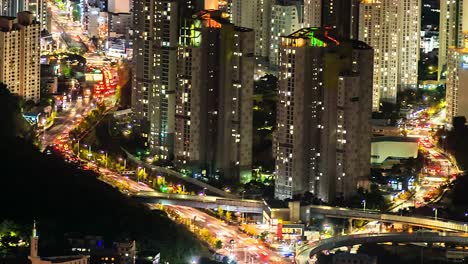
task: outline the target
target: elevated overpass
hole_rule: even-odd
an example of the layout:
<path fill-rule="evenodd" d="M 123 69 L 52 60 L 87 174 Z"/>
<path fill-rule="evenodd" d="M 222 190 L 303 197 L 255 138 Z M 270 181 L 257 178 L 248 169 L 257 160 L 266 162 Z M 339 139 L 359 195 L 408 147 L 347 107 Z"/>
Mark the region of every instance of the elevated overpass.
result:
<path fill-rule="evenodd" d="M 305 219 L 311 215 L 318 214 L 333 218 L 354 219 L 377 221 L 389 223 L 395 222 L 440 230 L 460 232 L 468 232 L 468 227 L 466 223 L 447 220 L 442 219 L 438 220 L 428 217 L 420 216 L 416 217 L 402 216 L 391 214 L 383 214 L 377 211 L 371 210 L 366 210 L 342 208 L 338 207 L 309 205 L 311 206 L 307 206 L 301 207 L 301 215 L 305 215 Z"/>
<path fill-rule="evenodd" d="M 168 205 L 178 205 L 203 209 L 216 209 L 220 206 L 223 210 L 230 211 L 248 213 L 262 214 L 263 210 L 263 201 L 243 199 L 235 199 L 213 196 L 200 196 L 194 195 L 172 194 L 153 192 L 138 192 L 132 197 L 144 203 Z"/>
<path fill-rule="evenodd" d="M 295 263 L 298 264 L 308 264 L 315 263 L 315 255 L 322 251 L 346 246 L 351 246 L 359 244 L 392 242 L 399 243 L 421 242 L 432 243 L 445 243 L 468 244 L 468 234 L 462 233 L 429 232 L 428 232 L 416 232 L 412 233 L 393 233 L 371 234 L 362 234 L 342 236 L 335 237 L 318 241 L 311 244 L 300 247 L 296 252 Z"/>
<path fill-rule="evenodd" d="M 218 188 L 212 186 L 206 183 L 193 178 L 185 176 L 178 172 L 174 170 L 167 168 L 153 165 L 143 162 L 134 156 L 123 148 L 121 148 L 125 153 L 128 159 L 143 167 L 148 169 L 148 171 L 154 172 L 159 174 L 163 176 L 168 176 L 173 177 L 179 180 L 193 184 L 199 187 L 207 190 L 215 194 L 223 197 L 232 198 L 240 198 L 236 194 L 226 192 Z"/>
<path fill-rule="evenodd" d="M 385 222 L 386 223 L 399 223 L 439 230 L 459 232 L 468 232 L 468 226 L 466 223 L 447 220 L 438 220 L 428 217 L 420 216 L 416 217 L 402 216 L 390 214 L 383 214 L 377 211 L 342 208 L 338 207 L 326 206 L 309 205 L 307 206 L 301 206 L 301 211 L 300 213 L 302 222 L 307 222 L 312 214 L 322 215 L 333 218 L 356 219 Z M 203 209 L 216 209 L 220 207 L 227 211 L 241 212 L 246 213 L 262 214 L 266 205 L 264 201 L 251 200 L 245 199 L 228 198 L 213 196 L 199 196 L 193 195 L 171 194 L 155 192 L 138 192 L 132 197 L 142 202 L 150 204 L 177 205 Z"/>

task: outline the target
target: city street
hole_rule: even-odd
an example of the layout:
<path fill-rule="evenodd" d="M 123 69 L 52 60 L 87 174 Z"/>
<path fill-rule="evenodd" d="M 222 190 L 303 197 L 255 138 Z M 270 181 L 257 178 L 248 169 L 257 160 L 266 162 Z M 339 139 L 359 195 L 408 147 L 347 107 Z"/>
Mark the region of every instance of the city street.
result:
<path fill-rule="evenodd" d="M 392 208 L 391 212 L 397 212 L 402 209 L 410 207 L 421 207 L 438 201 L 442 196 L 448 187 L 442 187 L 443 184 L 452 180 L 454 176 L 460 173 L 459 169 L 454 160 L 446 153 L 437 147 L 435 142 L 430 136 L 429 131 L 434 128 L 443 123 L 445 119 L 445 110 L 442 110 L 427 120 L 423 117 L 418 117 L 411 121 L 410 130 L 407 126 L 408 136 L 411 137 L 418 137 L 420 140 L 420 147 L 426 154 L 424 158 L 425 162 L 429 164 L 428 166 L 424 166 L 422 171 L 419 173 L 420 181 L 420 186 L 417 187 L 414 195 L 405 201 L 397 203 L 397 205 Z M 420 125 L 425 123 L 427 125 Z"/>
<path fill-rule="evenodd" d="M 192 219 L 195 221 L 195 225 L 201 228 L 206 228 L 211 234 L 219 239 L 223 242 L 223 249 L 219 250 L 218 253 L 229 256 L 233 256 L 239 264 L 254 264 L 267 263 L 271 264 L 276 263 L 292 263 L 292 259 L 289 260 L 283 257 L 278 253 L 268 248 L 261 244 L 255 239 L 239 231 L 239 227 L 236 225 L 229 225 L 218 219 L 196 209 L 180 206 L 167 206 L 179 213 L 184 218 Z"/>
<path fill-rule="evenodd" d="M 77 101 L 69 103 L 67 108 L 57 114 L 56 118 L 54 120 L 54 125 L 43 133 L 41 137 L 42 139 L 42 144 L 43 148 L 44 148 L 50 145 L 57 144 L 68 141 L 68 134 L 72 128 L 76 125 L 77 121 L 81 119 L 84 115 L 93 109 L 90 102 L 80 101 Z"/>

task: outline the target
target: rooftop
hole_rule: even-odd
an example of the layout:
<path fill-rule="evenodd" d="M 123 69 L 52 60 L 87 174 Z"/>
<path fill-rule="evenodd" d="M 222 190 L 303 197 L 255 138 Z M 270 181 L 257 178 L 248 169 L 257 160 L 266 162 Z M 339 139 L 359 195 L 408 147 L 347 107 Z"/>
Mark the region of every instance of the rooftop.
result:
<path fill-rule="evenodd" d="M 296 46 L 300 47 L 306 45 L 314 47 L 325 47 L 331 45 L 339 45 L 340 43 L 338 40 L 330 36 L 328 28 L 308 27 L 310 28 L 303 28 L 289 35 L 282 38 L 282 44 L 288 46 Z"/>
<path fill-rule="evenodd" d="M 229 20 L 229 14 L 226 13 L 218 10 L 203 10 L 197 13 L 198 14 L 193 15 L 193 18 L 204 20 L 213 20 L 219 23 L 220 24 L 231 24 Z"/>
<path fill-rule="evenodd" d="M 420 140 L 416 137 L 406 137 L 400 136 L 402 137 L 396 136 L 383 136 L 379 137 L 373 137 L 371 140 L 371 142 L 414 142 L 416 143 Z"/>

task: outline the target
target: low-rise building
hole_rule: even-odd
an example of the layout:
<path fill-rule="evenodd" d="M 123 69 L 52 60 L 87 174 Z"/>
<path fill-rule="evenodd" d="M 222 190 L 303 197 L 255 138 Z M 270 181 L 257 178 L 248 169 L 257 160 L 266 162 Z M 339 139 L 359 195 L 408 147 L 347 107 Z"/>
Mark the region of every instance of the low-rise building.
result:
<path fill-rule="evenodd" d="M 376 165 L 382 164 L 386 162 L 390 159 L 395 160 L 399 160 L 411 158 L 417 158 L 419 145 L 418 138 L 412 137 L 407 137 L 385 136 L 383 137 L 376 137 L 372 138 L 371 143 L 371 164 Z"/>
<path fill-rule="evenodd" d="M 383 126 L 373 125 L 372 128 L 372 133 L 374 137 L 385 136 L 401 136 L 401 132 L 402 132 L 400 128 L 395 126 Z"/>
<path fill-rule="evenodd" d="M 31 264 L 50 264 L 54 263 L 67 264 L 89 264 L 90 257 L 87 255 L 62 256 L 48 257 L 40 257 L 38 254 L 38 246 L 39 238 L 36 231 L 36 226 L 34 223 L 34 226 L 31 238 L 30 245 L 30 255 L 28 258 L 31 262 Z"/>

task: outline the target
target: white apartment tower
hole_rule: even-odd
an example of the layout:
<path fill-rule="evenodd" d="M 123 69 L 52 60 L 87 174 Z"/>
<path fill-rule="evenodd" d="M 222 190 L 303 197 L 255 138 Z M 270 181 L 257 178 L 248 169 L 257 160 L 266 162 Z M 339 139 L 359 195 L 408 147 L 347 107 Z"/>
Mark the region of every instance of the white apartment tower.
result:
<path fill-rule="evenodd" d="M 363 41 L 373 47 L 375 51 L 374 66 L 373 107 L 373 111 L 378 111 L 380 102 L 396 103 L 398 89 L 414 89 L 417 87 L 418 75 L 418 67 L 420 40 L 420 0 L 362 0 L 359 12 L 359 40 Z"/>
<path fill-rule="evenodd" d="M 309 191 L 325 201 L 332 201 L 339 196 L 348 197 L 356 192 L 358 186 L 370 173 L 370 139 L 371 129 L 370 125 L 372 101 L 373 64 L 373 49 L 363 42 L 351 40 L 339 41 L 332 37 L 327 30 L 312 28 L 304 28 L 281 39 L 278 89 L 277 126 L 275 149 L 276 155 L 276 171 L 275 198 L 284 199 Z"/>
<path fill-rule="evenodd" d="M 27 3 L 27 10 L 33 13 L 36 20 L 40 23 L 41 27 L 41 30 L 46 29 L 47 29 L 48 20 L 47 11 L 47 0 L 29 0 L 25 3 Z"/>
<path fill-rule="evenodd" d="M 40 98 L 40 25 L 33 20 L 33 13 L 25 11 L 18 13 L 17 18 L 11 17 L 0 17 L 0 82 L 6 84 L 10 91 L 21 96 L 26 100 L 31 100 L 38 102 Z"/>
<path fill-rule="evenodd" d="M 210 10 L 198 13 L 196 18 L 182 26 L 180 46 L 178 53 L 178 84 L 176 94 L 175 148 L 174 153 L 177 166 L 190 169 L 194 173 L 198 173 L 207 177 L 215 178 L 219 176 L 235 181 L 248 182 L 251 178 L 252 155 L 253 79 L 255 59 L 254 54 L 254 32 L 250 29 L 237 27 L 229 22 L 223 12 Z"/>
<path fill-rule="evenodd" d="M 232 2 L 232 18 L 231 20 L 234 25 L 241 27 L 253 29 L 255 34 L 255 56 L 260 57 L 269 57 L 270 40 L 271 8 L 272 0 L 238 0 Z"/>
<path fill-rule="evenodd" d="M 399 53 L 398 81 L 399 88 L 403 90 L 408 89 L 417 89 L 418 79 L 418 64 L 420 52 L 420 48 L 421 14 L 421 0 L 400 0 L 398 3 L 398 23 L 399 37 L 398 41 Z"/>
<path fill-rule="evenodd" d="M 0 0 L 0 16 L 7 16 L 14 17 L 18 12 L 25 11 L 25 7 L 27 6 L 26 0 Z"/>
<path fill-rule="evenodd" d="M 304 0 L 304 14 L 303 23 L 304 27 L 320 27 L 322 22 L 322 0 Z"/>
<path fill-rule="evenodd" d="M 151 152 L 163 160 L 169 159 L 173 148 L 174 118 L 175 104 L 176 66 L 178 39 L 178 11 L 177 0 L 166 0 L 156 1 L 134 0 L 134 58 L 135 66 L 132 91 L 132 107 L 136 117 L 140 122 L 143 134 L 147 138 Z"/>
<path fill-rule="evenodd" d="M 448 49 L 447 66 L 446 93 L 446 123 L 452 123 L 454 117 L 459 116 L 463 116 L 468 117 L 468 48 L 468 44 L 466 48 L 457 48 L 453 47 Z"/>
<path fill-rule="evenodd" d="M 468 12 L 468 1 L 464 0 L 441 0 L 440 5 L 439 49 L 439 79 L 444 78 L 443 74 L 447 68 L 448 52 L 450 47 L 463 48 L 464 46 L 464 32 L 468 31 L 468 17 L 464 15 Z"/>
<path fill-rule="evenodd" d="M 271 16 L 270 47 L 269 60 L 270 64 L 273 68 L 278 66 L 279 60 L 279 54 L 280 42 L 281 36 L 285 36 L 290 34 L 302 28 L 303 20 L 303 2 L 299 0 L 276 0 L 272 5 L 271 12 Z"/>

